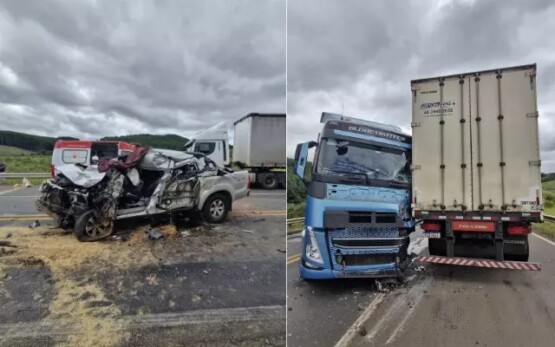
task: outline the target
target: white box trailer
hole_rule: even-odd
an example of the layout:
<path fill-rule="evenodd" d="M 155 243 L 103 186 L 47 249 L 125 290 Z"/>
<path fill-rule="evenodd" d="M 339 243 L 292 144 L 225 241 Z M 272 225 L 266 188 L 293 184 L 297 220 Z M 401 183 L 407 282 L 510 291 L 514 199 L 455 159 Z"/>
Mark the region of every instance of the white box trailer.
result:
<path fill-rule="evenodd" d="M 495 258 L 503 260 L 503 244 L 508 248 L 507 236 L 526 235 L 530 231 L 529 222 L 541 222 L 543 206 L 542 202 L 536 83 L 536 64 L 415 80 L 411 81 L 412 103 L 413 156 L 412 160 L 413 198 L 413 215 L 424 220 L 423 227 L 431 235 L 448 241 L 445 249 L 440 241 L 431 241 L 430 252 L 453 254 L 450 244 L 458 240 L 460 232 L 470 232 L 463 237 L 472 239 L 472 233 L 492 233 L 493 242 L 497 248 Z M 527 258 L 527 242 L 526 238 L 526 256 L 516 257 L 522 260 Z M 524 240 L 512 240 L 513 245 Z M 526 233 L 522 227 L 527 227 Z"/>
<path fill-rule="evenodd" d="M 279 186 L 285 187 L 286 157 L 286 114 L 278 114 L 250 113 L 234 123 L 234 135 L 233 162 L 241 166 L 249 169 L 253 174 L 254 180 L 263 187 L 269 189 L 275 188 Z"/>

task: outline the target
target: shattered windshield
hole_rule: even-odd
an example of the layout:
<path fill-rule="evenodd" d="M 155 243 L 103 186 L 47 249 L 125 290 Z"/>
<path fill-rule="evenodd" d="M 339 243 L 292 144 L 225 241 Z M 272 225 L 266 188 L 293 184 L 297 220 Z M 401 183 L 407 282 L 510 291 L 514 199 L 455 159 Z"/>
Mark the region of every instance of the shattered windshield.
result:
<path fill-rule="evenodd" d="M 398 150 L 344 140 L 329 138 L 324 138 L 319 149 L 319 155 L 317 165 L 316 172 L 321 174 L 336 175 L 358 175 L 366 177 L 368 179 L 376 179 L 394 181 L 401 183 L 410 183 L 410 160 L 404 150 Z"/>

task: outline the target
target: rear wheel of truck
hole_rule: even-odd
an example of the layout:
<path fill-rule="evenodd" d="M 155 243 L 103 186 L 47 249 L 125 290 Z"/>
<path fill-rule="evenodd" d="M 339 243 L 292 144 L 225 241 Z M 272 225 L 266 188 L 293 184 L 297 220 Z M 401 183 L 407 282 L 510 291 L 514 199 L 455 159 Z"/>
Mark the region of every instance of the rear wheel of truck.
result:
<path fill-rule="evenodd" d="M 428 245 L 429 253 L 430 255 L 441 256 L 445 256 L 446 252 L 446 247 L 445 240 L 443 239 L 435 239 L 432 238 L 428 239 Z"/>
<path fill-rule="evenodd" d="M 263 173 L 265 174 L 260 174 L 260 179 L 258 180 L 263 189 L 276 189 L 278 186 L 279 182 L 277 176 L 273 173 Z"/>
<path fill-rule="evenodd" d="M 225 195 L 217 193 L 210 196 L 206 201 L 203 207 L 203 217 L 207 222 L 212 223 L 220 223 L 224 221 L 230 209 L 230 201 Z"/>
<path fill-rule="evenodd" d="M 78 240 L 84 242 L 89 242 L 98 240 L 108 236 L 112 233 L 113 229 L 113 222 L 107 222 L 103 223 L 97 220 L 93 210 L 84 213 L 78 217 L 75 223 L 74 229 L 74 233 Z"/>

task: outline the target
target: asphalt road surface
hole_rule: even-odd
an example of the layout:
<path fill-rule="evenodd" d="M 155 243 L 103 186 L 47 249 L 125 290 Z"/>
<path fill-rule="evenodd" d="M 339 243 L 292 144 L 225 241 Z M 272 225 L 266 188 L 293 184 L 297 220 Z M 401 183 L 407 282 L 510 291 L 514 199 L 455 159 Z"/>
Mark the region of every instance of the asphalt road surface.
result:
<path fill-rule="evenodd" d="M 555 243 L 532 234 L 530 238 L 530 261 L 542 263 L 542 272 L 485 269 L 428 264 L 410 271 L 408 283 L 401 286 L 391 285 L 388 292 L 379 292 L 372 280 L 333 281 L 318 283 L 308 283 L 298 279 L 298 260 L 293 256 L 299 253 L 299 238 L 288 238 L 288 346 L 505 346 L 552 346 L 555 338 Z M 416 241 L 422 245 L 419 235 L 415 232 Z M 421 255 L 427 254 L 427 248 L 423 247 Z"/>
<path fill-rule="evenodd" d="M 40 195 L 39 188 L 35 186 L 28 188 L 14 188 L 10 186 L 0 186 L 0 216 L 18 214 L 33 214 L 38 213 L 35 206 L 34 202 Z"/>
<path fill-rule="evenodd" d="M 225 223 L 218 225 L 190 223 L 178 226 L 166 225 L 157 226 L 166 237 L 157 241 L 145 239 L 144 232 L 149 226 L 145 221 L 118 223 L 115 236 L 99 242 L 81 243 L 71 234 L 53 227 L 47 218 L 40 218 L 41 226 L 35 229 L 28 228 L 31 219 L 24 216 L 38 213 L 31 207 L 37 193 L 36 187 L 8 192 L 0 191 L 0 292 L 0 345 L 41 346 L 75 345 L 84 346 L 173 346 L 192 345 L 285 346 L 285 192 L 281 190 L 270 191 L 254 190 L 250 196 L 235 203 L 233 212 Z"/>

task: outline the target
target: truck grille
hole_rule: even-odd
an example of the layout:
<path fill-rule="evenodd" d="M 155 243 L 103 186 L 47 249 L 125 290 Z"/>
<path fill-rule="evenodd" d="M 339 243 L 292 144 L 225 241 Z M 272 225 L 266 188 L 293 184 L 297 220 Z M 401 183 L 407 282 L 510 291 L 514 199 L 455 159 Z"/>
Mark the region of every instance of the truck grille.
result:
<path fill-rule="evenodd" d="M 399 231 L 397 227 L 378 228 L 366 227 L 350 227 L 348 228 L 328 230 L 328 241 L 330 246 L 330 250 L 334 270 L 341 270 L 350 266 L 389 264 L 395 262 L 395 257 L 406 238 L 399 236 Z"/>
<path fill-rule="evenodd" d="M 356 248 L 379 247 L 384 247 L 401 246 L 406 238 L 401 237 L 399 238 L 332 238 L 332 244 L 337 247 L 344 248 Z"/>
<path fill-rule="evenodd" d="M 346 267 L 347 266 L 357 266 L 386 264 L 395 262 L 395 256 L 391 254 L 380 254 L 372 255 L 361 254 L 357 255 L 347 255 L 342 257 Z"/>

